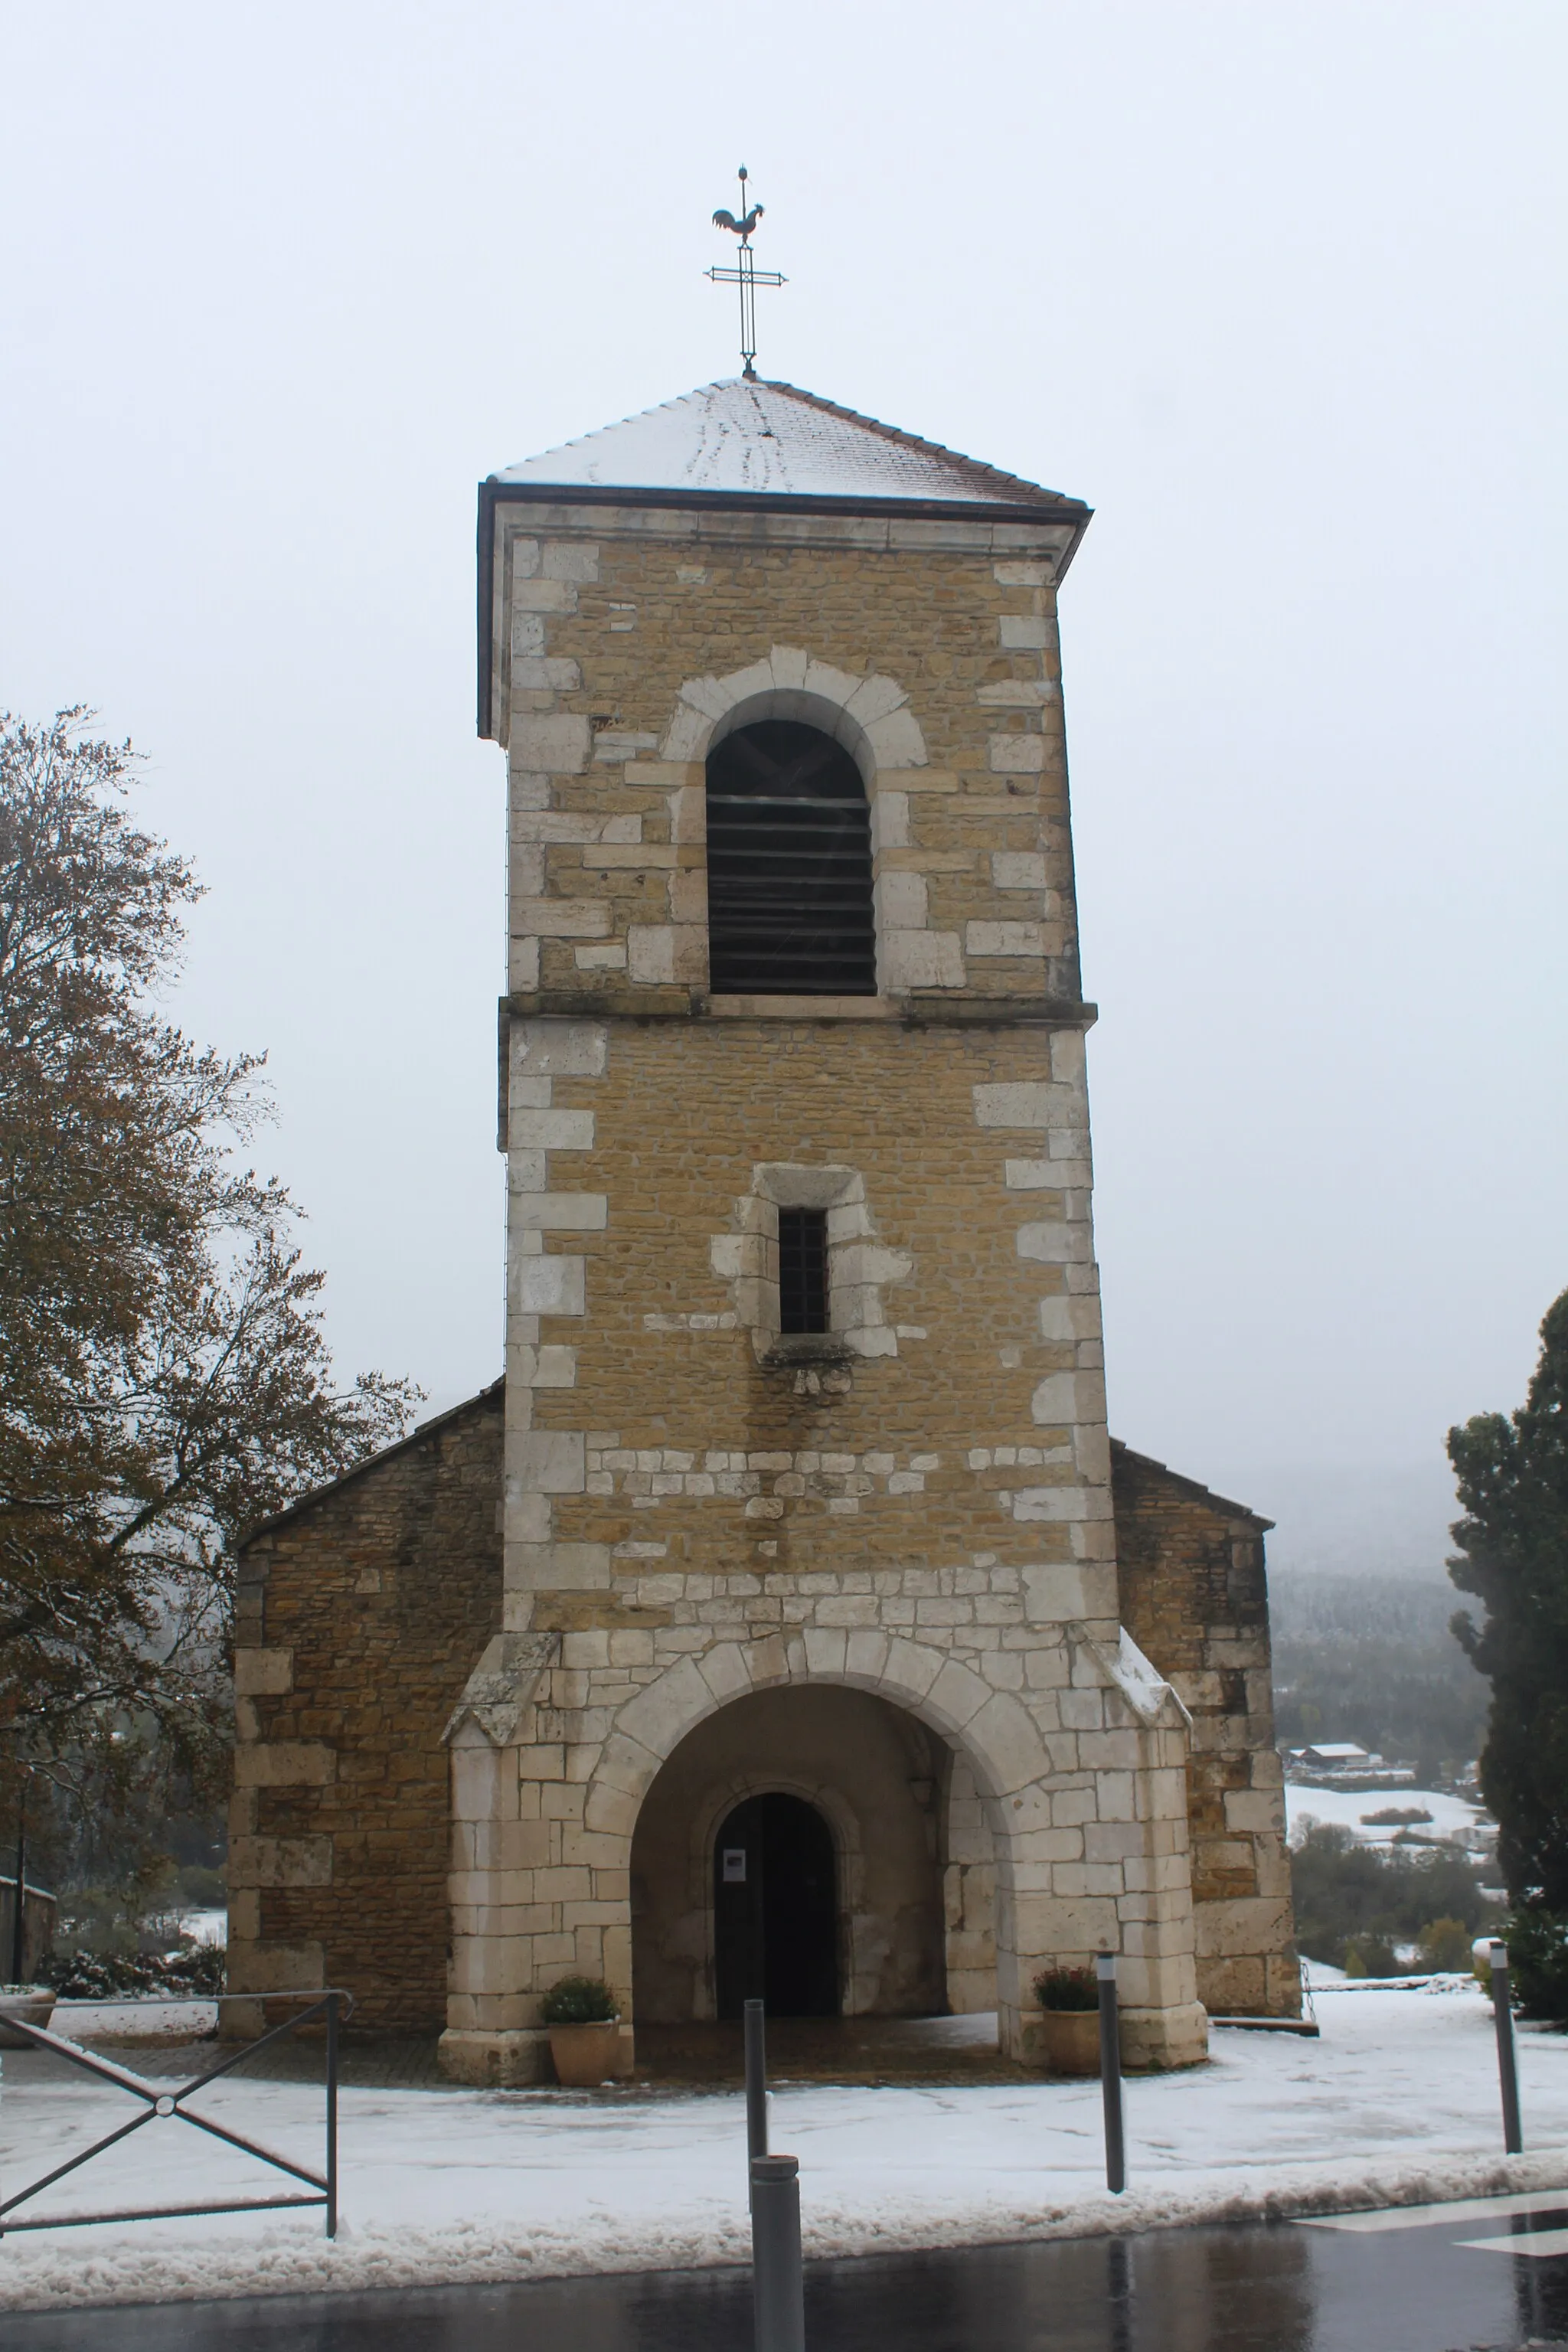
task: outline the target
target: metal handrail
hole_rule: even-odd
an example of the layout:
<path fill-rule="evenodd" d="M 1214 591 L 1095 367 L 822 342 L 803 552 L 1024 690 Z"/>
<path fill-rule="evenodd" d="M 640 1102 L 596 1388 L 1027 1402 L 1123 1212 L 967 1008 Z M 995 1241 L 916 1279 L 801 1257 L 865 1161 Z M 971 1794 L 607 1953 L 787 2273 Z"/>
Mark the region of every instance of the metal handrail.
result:
<path fill-rule="evenodd" d="M 18 2231 L 124 2221 L 324 2206 L 326 2237 L 336 2238 L 338 2221 L 338 2029 L 353 2013 L 353 1995 L 339 1988 L 194 1996 L 202 2000 L 307 2001 L 310 2005 L 173 2091 L 42 2027 L 8 2013 L 4 2024 L 34 2045 L 145 2102 L 142 2112 L 0 2203 L 0 2237 Z M 315 2193 L 193 2204 L 8 2219 L 15 2210 L 154 2119 L 178 2119 L 303 2183 Z M 184 2100 L 324 2011 L 326 2020 L 325 2156 L 323 2171 L 318 2172 L 184 2106 Z M 120 2008 L 183 2005 L 182 1996 L 119 2002 L 110 1996 L 90 2006 Z"/>

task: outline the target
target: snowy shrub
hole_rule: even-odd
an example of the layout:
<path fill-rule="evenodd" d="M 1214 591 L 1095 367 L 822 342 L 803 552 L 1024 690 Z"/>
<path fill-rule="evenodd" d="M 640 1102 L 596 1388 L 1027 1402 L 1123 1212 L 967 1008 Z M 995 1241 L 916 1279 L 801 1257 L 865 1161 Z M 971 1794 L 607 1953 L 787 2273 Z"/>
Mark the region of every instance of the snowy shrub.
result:
<path fill-rule="evenodd" d="M 224 1990 L 226 1955 L 223 1947 L 189 1944 L 175 1952 L 163 1955 L 97 1954 L 84 1950 L 51 1956 L 39 1974 L 65 2000 L 103 2000 L 138 1995 L 205 1997 Z"/>
<path fill-rule="evenodd" d="M 615 2021 L 619 2014 L 612 1990 L 602 1980 L 574 1975 L 559 1980 L 543 1995 L 541 2006 L 542 2020 L 548 2026 Z"/>

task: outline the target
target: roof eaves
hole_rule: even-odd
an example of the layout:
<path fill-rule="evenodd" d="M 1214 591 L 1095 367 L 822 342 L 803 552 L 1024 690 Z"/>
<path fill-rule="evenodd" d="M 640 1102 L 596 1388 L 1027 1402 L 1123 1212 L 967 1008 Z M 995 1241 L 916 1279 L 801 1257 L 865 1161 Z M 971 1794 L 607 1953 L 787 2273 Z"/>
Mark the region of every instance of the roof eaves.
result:
<path fill-rule="evenodd" d="M 1060 521 L 1086 527 L 1094 511 L 1085 503 L 1053 492 L 1019 486 L 1024 495 L 1010 499 L 940 498 L 859 493 L 701 488 L 690 486 L 516 481 L 493 474 L 479 484 L 481 506 L 527 502 L 560 505 L 644 505 L 713 510 L 789 510 L 834 514 L 864 514 L 879 517 L 1023 522 Z"/>

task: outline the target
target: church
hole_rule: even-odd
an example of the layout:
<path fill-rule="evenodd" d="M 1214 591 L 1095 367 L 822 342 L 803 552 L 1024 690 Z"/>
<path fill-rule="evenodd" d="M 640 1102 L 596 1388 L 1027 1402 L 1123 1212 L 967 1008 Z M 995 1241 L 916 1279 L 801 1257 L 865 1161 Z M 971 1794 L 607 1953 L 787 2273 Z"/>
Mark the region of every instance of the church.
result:
<path fill-rule="evenodd" d="M 238 1561 L 229 1987 L 238 1992 L 345 1985 L 364 2024 L 440 2032 L 443 2067 L 476 2084 L 551 2080 L 540 1997 L 564 1974 L 604 1977 L 618 2001 L 623 2069 L 636 2065 L 637 2028 L 733 2017 L 754 1994 L 777 2016 L 875 2018 L 994 2011 L 1002 2053 L 1040 2065 L 1039 1972 L 1119 1954 L 1125 2063 L 1178 2068 L 1204 2058 L 1209 2015 L 1299 2015 L 1260 1517 L 1109 1437 L 1092 1221 L 1089 1120 L 1058 643 L 1058 592 L 1090 518 L 1083 503 L 749 372 L 490 476 L 479 494 L 479 728 L 507 757 L 510 960 L 498 1024 L 498 1145 L 508 1163 L 506 1345 L 500 1381 L 250 1534 Z"/>

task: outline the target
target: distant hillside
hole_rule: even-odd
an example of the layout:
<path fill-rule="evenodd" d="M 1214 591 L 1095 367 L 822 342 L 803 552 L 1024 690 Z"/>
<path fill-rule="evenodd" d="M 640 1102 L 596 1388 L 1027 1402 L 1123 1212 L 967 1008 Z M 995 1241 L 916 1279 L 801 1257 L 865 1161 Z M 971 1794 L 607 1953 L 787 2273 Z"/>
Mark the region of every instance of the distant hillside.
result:
<path fill-rule="evenodd" d="M 1270 1571 L 1277 1736 L 1282 1748 L 1314 1740 L 1352 1740 L 1370 1749 L 1415 1762 L 1420 1781 L 1428 1785 L 1438 1771 L 1474 1758 L 1484 1738 L 1490 1687 L 1469 1664 L 1448 1630 L 1449 1619 L 1465 1601 L 1450 1584 L 1394 1573 L 1341 1574 L 1306 1569 Z"/>

